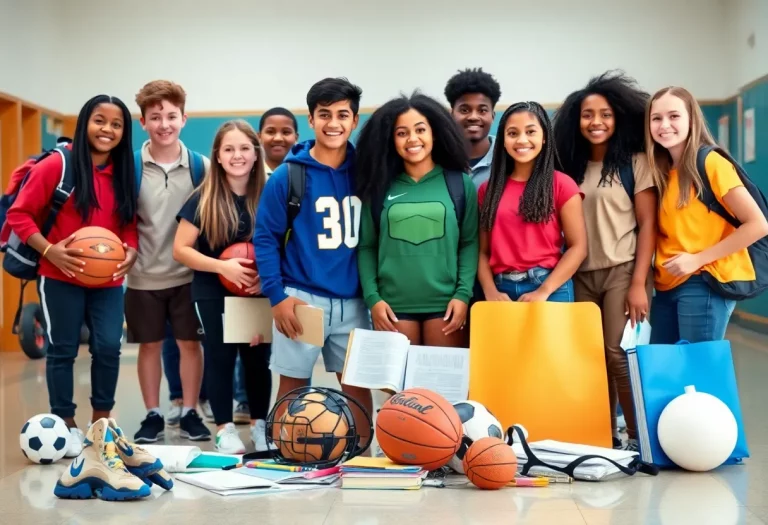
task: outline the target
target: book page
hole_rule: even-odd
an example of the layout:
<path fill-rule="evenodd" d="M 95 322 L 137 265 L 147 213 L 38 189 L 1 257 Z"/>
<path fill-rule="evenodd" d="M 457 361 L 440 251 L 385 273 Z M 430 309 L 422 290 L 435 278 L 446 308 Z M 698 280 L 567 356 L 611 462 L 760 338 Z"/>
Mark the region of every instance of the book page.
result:
<path fill-rule="evenodd" d="M 409 350 L 404 385 L 404 389 L 421 387 L 434 391 L 440 394 L 452 403 L 467 400 L 469 385 L 469 349 L 445 347 L 411 346 Z"/>
<path fill-rule="evenodd" d="M 353 386 L 372 389 L 386 389 L 395 392 L 401 390 L 405 373 L 409 342 L 405 335 L 395 332 L 389 332 L 355 329 L 351 334 L 344 371 L 342 377 L 342 383 Z"/>

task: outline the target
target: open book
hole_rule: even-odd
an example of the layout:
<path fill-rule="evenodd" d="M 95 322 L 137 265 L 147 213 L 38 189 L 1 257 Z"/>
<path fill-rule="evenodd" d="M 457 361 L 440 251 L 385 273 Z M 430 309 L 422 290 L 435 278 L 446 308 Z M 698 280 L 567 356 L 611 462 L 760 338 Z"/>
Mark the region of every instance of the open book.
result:
<path fill-rule="evenodd" d="M 419 387 L 435 391 L 452 403 L 467 400 L 469 385 L 469 350 L 464 348 L 434 347 L 411 345 L 407 337 L 401 333 L 355 329 L 350 335 L 344 369 L 342 376 L 342 383 L 363 388 L 384 390 L 393 394 L 407 389 Z"/>

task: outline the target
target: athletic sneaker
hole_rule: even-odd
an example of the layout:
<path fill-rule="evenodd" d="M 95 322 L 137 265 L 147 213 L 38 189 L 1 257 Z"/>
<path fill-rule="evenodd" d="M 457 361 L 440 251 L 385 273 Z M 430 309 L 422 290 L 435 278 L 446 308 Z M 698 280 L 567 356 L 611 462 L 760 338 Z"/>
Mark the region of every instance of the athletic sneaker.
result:
<path fill-rule="evenodd" d="M 227 423 L 222 429 L 217 432 L 215 443 L 215 448 L 217 452 L 228 454 L 244 454 L 246 450 L 245 446 L 239 436 L 238 431 L 233 423 Z"/>
<path fill-rule="evenodd" d="M 250 427 L 251 438 L 254 444 L 256 452 L 265 452 L 268 448 L 266 437 L 266 420 L 256 420 L 255 425 Z M 276 450 L 277 448 L 274 443 L 270 442 L 269 447 L 270 450 Z"/>
<path fill-rule="evenodd" d="M 128 471 L 117 452 L 113 433 L 106 418 L 102 418 L 93 424 L 86 437 L 82 453 L 77 457 L 65 471 L 54 488 L 54 496 L 65 499 L 88 499 L 94 497 L 109 501 L 131 500 L 150 496 L 150 487 Z"/>
<path fill-rule="evenodd" d="M 140 478 L 150 486 L 154 483 L 166 490 L 170 490 L 173 486 L 173 481 L 164 468 L 162 462 L 144 449 L 128 441 L 123 432 L 114 419 L 109 418 L 109 425 L 114 434 L 114 439 L 117 446 L 117 452 L 127 469 L 135 476 Z"/>
<path fill-rule="evenodd" d="M 211 433 L 198 414 L 196 410 L 192 409 L 180 419 L 180 437 L 195 441 L 209 441 L 211 438 Z"/>
<path fill-rule="evenodd" d="M 79 456 L 82 452 L 84 446 L 85 434 L 78 428 L 70 428 L 70 434 L 68 450 L 65 454 L 65 458 L 75 458 Z"/>
<path fill-rule="evenodd" d="M 617 450 L 621 450 L 623 449 L 623 445 L 621 439 L 614 436 L 612 439 L 612 448 Z"/>
<path fill-rule="evenodd" d="M 182 411 L 182 400 L 173 400 L 170 408 L 167 415 L 166 421 L 166 425 L 171 428 L 179 427 Z"/>
<path fill-rule="evenodd" d="M 204 420 L 209 423 L 214 423 L 215 419 L 211 408 L 208 400 L 204 400 L 199 402 L 200 411 Z"/>
<path fill-rule="evenodd" d="M 639 452 L 639 444 L 637 439 L 628 439 L 626 445 L 624 445 L 623 450 L 628 451 Z"/>
<path fill-rule="evenodd" d="M 140 429 L 136 433 L 134 436 L 134 442 L 139 443 L 153 443 L 164 437 L 165 422 L 163 416 L 154 412 L 149 412 L 146 417 L 141 423 Z"/>
<path fill-rule="evenodd" d="M 236 424 L 247 424 L 251 422 L 250 414 L 249 403 L 237 403 L 235 400 L 234 403 L 233 422 Z"/>

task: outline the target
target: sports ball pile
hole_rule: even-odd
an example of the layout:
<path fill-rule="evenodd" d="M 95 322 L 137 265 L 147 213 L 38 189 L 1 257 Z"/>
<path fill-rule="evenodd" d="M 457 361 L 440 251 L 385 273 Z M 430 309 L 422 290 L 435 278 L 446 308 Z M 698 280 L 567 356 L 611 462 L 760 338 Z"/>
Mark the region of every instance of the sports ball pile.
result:
<path fill-rule="evenodd" d="M 414 388 L 395 394 L 382 407 L 377 416 L 376 433 L 379 445 L 386 456 L 395 463 L 402 464 L 419 465 L 428 470 L 435 470 L 447 465 L 460 473 L 467 473 L 468 479 L 477 487 L 483 489 L 497 489 L 507 485 L 514 479 L 517 469 L 516 457 L 511 447 L 504 442 L 501 424 L 483 405 L 470 400 L 452 405 L 445 398 L 430 390 L 419 388 Z"/>

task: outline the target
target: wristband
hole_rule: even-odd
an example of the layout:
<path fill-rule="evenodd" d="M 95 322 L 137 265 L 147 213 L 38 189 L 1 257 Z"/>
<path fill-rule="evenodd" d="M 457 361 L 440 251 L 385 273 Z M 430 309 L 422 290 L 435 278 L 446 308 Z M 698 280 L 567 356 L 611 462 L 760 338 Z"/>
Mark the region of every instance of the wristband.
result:
<path fill-rule="evenodd" d="M 54 244 L 49 244 L 45 249 L 43 253 L 42 252 L 42 257 L 45 258 L 47 253 L 49 250 L 53 245 Z"/>

